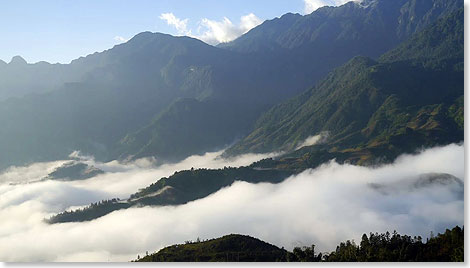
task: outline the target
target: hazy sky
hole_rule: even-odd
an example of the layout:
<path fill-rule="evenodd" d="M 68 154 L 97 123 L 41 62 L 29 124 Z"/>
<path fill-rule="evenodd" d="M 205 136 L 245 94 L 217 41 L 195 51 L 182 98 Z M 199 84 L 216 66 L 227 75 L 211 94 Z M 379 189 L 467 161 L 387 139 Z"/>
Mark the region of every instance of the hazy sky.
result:
<path fill-rule="evenodd" d="M 42 61 L 68 63 L 74 58 L 110 48 L 114 45 L 127 40 L 142 31 L 161 32 L 177 35 L 190 35 L 212 44 L 223 41 L 229 41 L 265 20 L 277 17 L 288 12 L 306 14 L 323 5 L 341 5 L 348 0 L 233 0 L 228 1 L 206 0 L 138 0 L 134 1 L 114 0 L 82 0 L 78 1 L 50 0 L 35 1 L 31 0 L 17 0 L 13 1 L 1 1 L 0 32 L 0 59 L 9 62 L 13 56 L 20 55 L 31 63 Z"/>

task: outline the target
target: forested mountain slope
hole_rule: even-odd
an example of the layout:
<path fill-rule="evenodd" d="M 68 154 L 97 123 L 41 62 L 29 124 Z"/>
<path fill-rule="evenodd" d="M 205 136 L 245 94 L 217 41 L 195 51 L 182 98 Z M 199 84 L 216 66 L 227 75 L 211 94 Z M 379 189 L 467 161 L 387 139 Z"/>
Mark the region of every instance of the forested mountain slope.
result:
<path fill-rule="evenodd" d="M 282 149 L 288 151 L 294 150 L 309 136 L 327 133 L 328 137 L 324 145 L 311 146 L 313 150 L 327 147 L 329 152 L 359 152 L 355 162 L 367 161 L 374 154 L 392 158 L 401 153 L 410 152 L 422 146 L 429 146 L 463 141 L 463 8 L 440 20 L 422 32 L 416 34 L 408 41 L 386 54 L 378 61 L 363 57 L 357 57 L 333 72 L 324 80 L 315 87 L 292 99 L 273 108 L 259 119 L 253 132 L 239 143 L 230 149 L 228 153 L 265 152 Z"/>

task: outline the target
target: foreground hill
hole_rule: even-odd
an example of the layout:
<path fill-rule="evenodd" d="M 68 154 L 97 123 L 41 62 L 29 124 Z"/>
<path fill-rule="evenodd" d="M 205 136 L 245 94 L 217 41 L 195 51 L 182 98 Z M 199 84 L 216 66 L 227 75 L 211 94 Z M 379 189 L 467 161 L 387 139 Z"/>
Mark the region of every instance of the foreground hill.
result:
<path fill-rule="evenodd" d="M 412 237 L 396 233 L 390 234 L 389 232 L 382 234 L 372 233 L 368 236 L 364 234 L 360 243 L 357 245 L 349 240 L 339 244 L 334 252 L 324 254 L 315 252 L 315 245 L 301 248 L 297 247 L 290 252 L 249 236 L 232 234 L 215 239 L 194 242 L 188 241 L 184 244 L 170 246 L 162 249 L 156 253 L 136 259 L 140 262 L 322 262 L 441 262 L 464 262 L 464 229 L 457 226 L 451 230 L 447 229 L 444 233 L 430 238 L 424 243 L 421 237 Z"/>
<path fill-rule="evenodd" d="M 353 153 L 357 155 L 350 162 L 359 163 L 372 161 L 380 156 L 391 162 L 400 153 L 412 152 L 418 148 L 463 141 L 463 96 L 464 92 L 463 77 L 463 9 L 444 18 L 417 34 L 397 48 L 383 55 L 379 61 L 364 57 L 356 57 L 343 66 L 337 69 L 315 87 L 288 101 L 276 106 L 262 116 L 257 122 L 253 132 L 229 150 L 229 154 L 252 152 L 267 152 L 275 150 L 295 151 L 309 137 L 316 135 L 327 136 L 323 144 L 300 149 L 297 156 L 307 151 L 325 149 L 330 153 Z"/>
<path fill-rule="evenodd" d="M 288 252 L 275 246 L 255 238 L 248 236 L 231 234 L 220 238 L 199 242 L 189 242 L 185 244 L 167 247 L 154 254 L 144 257 L 137 261 L 144 262 L 155 262 L 159 261 L 164 262 L 221 262 L 225 261 L 232 262 L 259 262 L 288 261 L 286 259 Z"/>

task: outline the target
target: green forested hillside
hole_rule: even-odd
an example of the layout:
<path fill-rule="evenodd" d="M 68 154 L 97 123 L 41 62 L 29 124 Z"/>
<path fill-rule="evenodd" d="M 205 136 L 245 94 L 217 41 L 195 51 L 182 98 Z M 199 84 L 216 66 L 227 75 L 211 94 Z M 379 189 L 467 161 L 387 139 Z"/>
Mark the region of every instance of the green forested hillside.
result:
<path fill-rule="evenodd" d="M 230 154 L 249 152 L 267 152 L 280 149 L 292 151 L 308 137 L 322 133 L 329 133 L 325 146 L 318 145 L 301 151 L 311 150 L 315 151 L 327 147 L 329 153 L 345 153 L 354 154 L 352 162 L 362 163 L 372 160 L 376 154 L 390 160 L 404 152 L 411 152 L 420 147 L 463 141 L 463 9 L 444 18 L 385 55 L 378 62 L 364 57 L 357 57 L 333 72 L 324 80 L 315 87 L 284 103 L 276 106 L 262 116 L 257 122 L 253 132 L 229 150 Z"/>
<path fill-rule="evenodd" d="M 447 229 L 444 233 L 430 238 L 425 243 L 421 237 L 413 237 L 406 235 L 401 235 L 396 232 L 380 234 L 376 233 L 364 234 L 359 245 L 349 240 L 338 245 L 335 251 L 328 253 L 319 253 L 315 251 L 315 245 L 308 247 L 297 247 L 290 252 L 252 237 L 243 235 L 229 235 L 205 241 L 188 241 L 184 244 L 175 245 L 164 248 L 157 252 L 137 259 L 140 262 L 437 262 L 464 262 L 464 229 L 457 226 L 451 230 Z"/>
<path fill-rule="evenodd" d="M 184 244 L 170 246 L 163 249 L 156 253 L 138 259 L 139 262 L 260 262 L 287 261 L 288 252 L 275 246 L 249 236 L 231 234 L 220 238 L 203 241 L 188 242 Z"/>
<path fill-rule="evenodd" d="M 354 241 L 347 241 L 339 244 L 335 250 L 325 257 L 326 261 L 333 262 L 464 262 L 464 228 L 457 226 L 451 230 L 447 229 L 443 234 L 439 234 L 434 237 L 431 231 L 431 237 L 426 239 L 425 243 L 421 237 L 412 237 L 405 235 L 401 235 L 395 232 L 391 234 L 388 232 L 383 234 L 373 233 L 363 235 L 359 244 L 355 244 Z"/>

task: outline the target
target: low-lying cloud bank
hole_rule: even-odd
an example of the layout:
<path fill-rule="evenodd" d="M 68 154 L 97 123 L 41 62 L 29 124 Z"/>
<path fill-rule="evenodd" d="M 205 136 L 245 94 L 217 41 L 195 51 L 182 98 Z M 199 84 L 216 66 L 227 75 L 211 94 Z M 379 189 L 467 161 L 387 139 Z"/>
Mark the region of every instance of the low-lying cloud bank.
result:
<path fill-rule="evenodd" d="M 96 164 L 100 168 L 113 172 L 78 182 L 62 182 L 48 181 L 20 185 L 0 184 L 0 261 L 127 261 L 146 251 L 157 250 L 168 245 L 188 240 L 212 238 L 231 233 L 248 234 L 289 249 L 295 246 L 315 244 L 320 251 L 332 251 L 338 242 L 348 239 L 360 239 L 362 233 L 392 231 L 426 237 L 430 231 L 438 232 L 464 222 L 463 180 L 464 176 L 464 145 L 451 145 L 426 150 L 418 155 L 404 155 L 392 164 L 374 168 L 338 164 L 333 161 L 313 170 L 308 170 L 279 184 L 253 184 L 238 182 L 206 198 L 179 206 L 134 208 L 115 212 L 91 222 L 48 225 L 41 220 L 46 216 L 59 211 L 66 207 L 86 204 L 104 197 L 124 196 L 150 183 L 179 169 L 244 165 L 263 157 L 259 155 L 227 161 L 217 157 L 221 152 L 189 158 L 178 164 L 156 167 L 133 163 L 129 166 L 117 163 Z M 435 173 L 446 173 L 449 179 L 435 179 Z"/>

